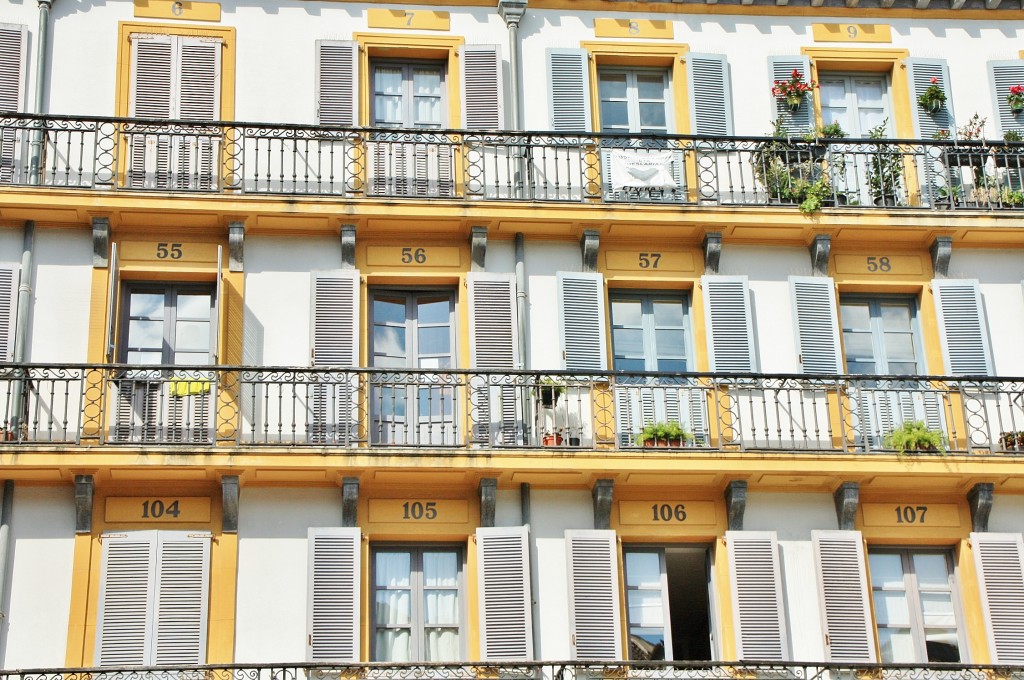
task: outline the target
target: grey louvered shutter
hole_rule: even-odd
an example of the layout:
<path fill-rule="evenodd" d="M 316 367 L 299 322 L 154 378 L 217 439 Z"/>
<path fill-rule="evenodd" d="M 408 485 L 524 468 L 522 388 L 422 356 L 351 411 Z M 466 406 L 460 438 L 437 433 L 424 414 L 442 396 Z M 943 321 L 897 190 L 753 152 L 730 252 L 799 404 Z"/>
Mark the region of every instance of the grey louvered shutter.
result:
<path fill-rule="evenodd" d="M 359 528 L 310 528 L 308 532 L 309 547 L 307 635 L 307 660 L 313 662 L 340 661 L 356 663 L 360 661 L 360 560 L 361 534 Z"/>
<path fill-rule="evenodd" d="M 790 110 L 784 98 L 772 96 L 773 102 L 773 109 L 777 118 L 781 117 L 784 126 L 789 133 L 802 133 L 812 131 L 815 126 L 813 93 L 808 93 L 805 97 L 803 102 L 796 112 Z M 793 56 L 775 56 L 769 57 L 769 74 L 771 83 L 780 80 L 790 80 L 794 69 L 803 75 L 804 82 L 809 82 L 811 73 L 809 57 L 795 55 Z"/>
<path fill-rule="evenodd" d="M 986 320 L 983 310 L 978 280 L 934 279 L 932 285 L 945 363 L 945 370 L 948 375 L 958 376 L 967 375 L 991 375 L 993 371 Z"/>
<path fill-rule="evenodd" d="M 559 306 L 559 325 L 565 370 L 596 371 L 607 370 L 605 310 L 605 298 L 603 276 L 597 273 L 557 272 Z"/>
<path fill-rule="evenodd" d="M 519 358 L 515 276 L 510 274 L 476 272 L 466 275 L 470 308 L 470 347 L 472 368 L 484 371 L 508 371 L 516 368 Z M 472 402 L 475 407 L 472 417 L 474 439 L 483 442 L 493 441 L 508 444 L 518 441 L 521 433 L 519 392 L 514 385 L 495 386 L 506 381 L 500 376 L 475 375 L 470 379 L 474 395 Z"/>
<path fill-rule="evenodd" d="M 837 663 L 876 663 L 875 637 L 870 614 L 864 551 L 861 533 L 857 531 L 815 531 L 811 532 L 816 564 L 827 657 L 829 661 Z"/>
<path fill-rule="evenodd" d="M 910 100 L 915 128 L 916 137 L 927 140 L 933 139 L 939 130 L 945 130 L 953 133 L 955 129 L 952 98 L 948 68 L 946 61 L 941 59 L 906 58 Z M 930 86 L 932 77 L 937 79 L 937 83 L 946 95 L 947 99 L 944 106 L 934 113 L 927 112 L 918 105 L 917 98 Z"/>
<path fill-rule="evenodd" d="M 155 605 L 152 595 L 156 577 L 156 531 L 134 531 L 121 534 L 102 534 L 102 557 L 96 638 L 95 665 L 99 667 L 145 665 L 149 662 L 152 642 L 150 626 Z"/>
<path fill-rule="evenodd" d="M 116 348 L 118 311 L 120 294 L 119 264 L 117 242 L 111 244 L 111 252 L 108 264 L 108 292 L 106 342 L 105 355 L 108 362 L 114 361 Z"/>
<path fill-rule="evenodd" d="M 25 53 L 27 29 L 22 25 L 0 24 L 0 111 L 21 112 L 24 106 L 23 95 L 25 84 Z M 17 176 L 16 157 L 17 134 L 14 128 L 0 131 L 0 184 L 13 182 Z"/>
<path fill-rule="evenodd" d="M 171 35 L 132 35 L 131 96 L 129 114 L 133 117 L 151 119 L 170 119 L 175 111 L 173 74 L 174 68 L 174 48 Z M 148 133 L 129 135 L 130 161 L 127 182 L 132 188 L 171 188 L 171 141 L 168 136 Z"/>
<path fill-rule="evenodd" d="M 687 55 L 688 79 L 688 87 L 691 109 L 691 135 L 734 135 L 733 126 L 731 83 L 728 62 L 725 55 L 692 53 Z"/>
<path fill-rule="evenodd" d="M 786 661 L 788 656 L 785 613 L 782 594 L 778 546 L 775 532 L 727 531 L 726 537 L 732 574 L 732 591 L 737 659 L 745 660 Z"/>
<path fill-rule="evenodd" d="M 360 276 L 358 269 L 312 272 L 312 365 L 320 366 L 354 367 L 358 365 L 359 349 L 359 331 Z"/>
<path fill-rule="evenodd" d="M 20 266 L 16 263 L 0 263 L 0 361 L 13 361 L 15 338 L 15 325 L 17 313 L 17 300 L 20 281 Z"/>
<path fill-rule="evenodd" d="M 1020 634 L 1024 627 L 1024 544 L 1021 533 L 970 533 L 974 553 L 991 659 L 992 664 L 1024 666 L 1024 637 Z"/>
<path fill-rule="evenodd" d="M 757 366 L 751 314 L 748 278 L 744 276 L 705 275 L 701 278 L 704 295 L 710 365 L 711 371 L 728 372 L 757 372 Z"/>
<path fill-rule="evenodd" d="M 207 533 L 182 531 L 158 531 L 157 536 L 157 580 L 155 594 L 153 657 L 146 662 L 155 666 L 205 664 L 206 658 L 211 536 Z"/>
<path fill-rule="evenodd" d="M 318 40 L 316 44 L 316 92 L 317 122 L 322 125 L 354 126 L 358 125 L 358 88 L 358 44 L 350 41 L 340 41 Z"/>
<path fill-rule="evenodd" d="M 502 63 L 500 49 L 498 45 L 465 45 L 460 48 L 461 61 L 462 99 L 462 115 L 463 127 L 468 130 L 495 130 L 504 128 Z"/>
<path fill-rule="evenodd" d="M 204 121 L 215 121 L 219 119 L 220 96 L 220 71 L 222 40 L 214 38 L 181 37 L 180 42 L 179 71 L 179 87 L 177 109 L 172 116 L 187 120 Z M 215 128 L 200 129 L 194 136 L 187 136 L 178 140 L 174 172 L 177 178 L 175 187 L 204 190 L 215 189 L 218 185 L 218 168 L 217 163 L 220 147 Z"/>
<path fill-rule="evenodd" d="M 480 642 L 481 658 L 485 661 L 529 661 L 533 659 L 532 600 L 529 577 L 528 526 L 477 528 L 477 544 L 479 571 Z"/>
<path fill-rule="evenodd" d="M 608 530 L 566 530 L 565 535 L 568 559 L 570 628 L 572 658 L 578 660 L 602 660 L 613 661 L 622 659 L 620 599 L 616 533 Z"/>
<path fill-rule="evenodd" d="M 1007 98 L 1011 86 L 1024 84 L 1024 60 L 1011 60 L 1007 61 L 988 61 L 988 67 L 993 98 L 993 109 L 996 113 L 996 120 L 999 132 L 1004 133 L 1009 130 L 1024 131 L 1024 112 L 1015 114 L 1011 111 Z"/>
<path fill-rule="evenodd" d="M 549 101 L 551 108 L 551 130 L 559 132 L 586 132 L 591 130 L 591 105 L 590 101 L 588 53 L 585 49 L 563 48 L 548 48 L 546 53 L 549 94 Z"/>
<path fill-rule="evenodd" d="M 836 375 L 843 372 L 840 350 L 837 309 L 834 281 L 831 277 L 810 277 L 790 276 L 789 280 L 793 297 L 801 364 L 803 373 L 821 375 Z"/>

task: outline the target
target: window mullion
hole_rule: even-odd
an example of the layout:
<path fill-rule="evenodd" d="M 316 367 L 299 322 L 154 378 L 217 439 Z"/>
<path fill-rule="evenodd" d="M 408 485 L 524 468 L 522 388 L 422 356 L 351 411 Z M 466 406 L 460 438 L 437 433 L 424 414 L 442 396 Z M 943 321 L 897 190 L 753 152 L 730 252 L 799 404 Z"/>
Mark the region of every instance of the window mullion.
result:
<path fill-rule="evenodd" d="M 170 287 L 165 290 L 164 299 L 164 318 L 163 340 L 162 359 L 164 364 L 171 364 L 175 363 L 174 358 L 175 328 L 177 316 L 176 312 L 177 306 L 177 293 L 178 291 L 176 287 Z"/>
<path fill-rule="evenodd" d="M 907 595 L 909 618 L 915 650 L 916 658 L 924 662 L 928 662 L 928 656 L 922 617 L 922 605 L 911 550 L 905 550 L 901 552 L 901 557 L 904 563 L 904 578 Z"/>

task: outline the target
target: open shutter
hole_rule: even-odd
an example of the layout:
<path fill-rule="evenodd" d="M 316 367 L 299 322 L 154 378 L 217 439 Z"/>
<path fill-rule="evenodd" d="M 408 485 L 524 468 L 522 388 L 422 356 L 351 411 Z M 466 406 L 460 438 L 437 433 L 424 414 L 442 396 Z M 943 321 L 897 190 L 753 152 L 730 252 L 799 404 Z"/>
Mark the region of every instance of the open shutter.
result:
<path fill-rule="evenodd" d="M 831 277 L 809 277 L 789 276 L 796 316 L 797 333 L 800 355 L 800 361 L 804 374 L 837 375 L 843 372 L 840 351 L 838 320 L 834 282 Z"/>
<path fill-rule="evenodd" d="M 588 81 L 588 53 L 585 49 L 562 48 L 548 48 L 546 54 L 549 91 L 549 101 L 551 108 L 551 130 L 559 132 L 586 132 L 591 130 L 591 112 L 590 93 Z"/>
<path fill-rule="evenodd" d="M 757 372 L 757 364 L 755 355 L 748 280 L 747 276 L 704 275 L 701 280 L 704 294 L 710 365 L 711 371 L 728 372 Z"/>
<path fill-rule="evenodd" d="M 219 364 L 220 357 L 219 350 L 219 344 L 221 321 L 221 306 L 223 291 L 223 270 L 222 266 L 223 260 L 223 247 L 218 245 L 217 250 L 217 267 L 213 306 L 211 314 L 210 334 L 211 363 L 215 365 Z"/>
<path fill-rule="evenodd" d="M 870 615 L 863 543 L 860 531 L 815 531 L 811 533 L 819 585 L 827 657 L 829 661 L 837 663 L 876 663 L 875 638 Z"/>
<path fill-rule="evenodd" d="M 174 96 L 173 88 L 174 52 L 171 35 L 132 35 L 132 47 L 130 116 L 149 119 L 167 119 L 172 117 Z M 167 135 L 148 134 L 133 134 L 129 137 L 130 149 L 130 163 L 127 180 L 128 185 L 133 188 L 170 188 L 171 140 Z"/>
<path fill-rule="evenodd" d="M 24 107 L 23 95 L 25 84 L 25 53 L 27 28 L 23 25 L 0 24 L 0 111 L 21 112 Z M 16 146 L 17 134 L 15 128 L 0 130 L 0 184 L 14 182 L 17 174 Z"/>
<path fill-rule="evenodd" d="M 485 661 L 529 661 L 533 659 L 532 602 L 529 575 L 528 527 L 477 528 L 477 542 L 480 588 L 481 658 Z"/>
<path fill-rule="evenodd" d="M 155 665 L 188 665 L 205 664 L 206 658 L 211 536 L 209 534 L 183 531 L 158 531 L 157 584 L 155 598 L 153 657 L 148 663 Z"/>
<path fill-rule="evenodd" d="M 15 323 L 17 314 L 18 298 L 18 292 L 20 281 L 20 266 L 16 263 L 0 263 L 0 360 L 12 362 L 13 358 L 15 339 Z"/>
<path fill-rule="evenodd" d="M 108 264 L 108 293 L 106 343 L 106 360 L 110 362 L 114 361 L 116 346 L 116 335 L 120 284 L 117 246 L 116 242 L 111 245 L 111 252 Z"/>
<path fill-rule="evenodd" d="M 996 120 L 999 132 L 1004 133 L 1010 130 L 1024 131 L 1024 113 L 1012 113 L 1007 98 L 1011 86 L 1024 84 L 1024 60 L 1010 60 L 1008 61 L 989 61 L 988 66 L 991 90 L 994 98 L 993 109 L 996 113 Z"/>
<path fill-rule="evenodd" d="M 355 42 L 341 41 L 317 40 L 316 45 L 317 68 L 316 81 L 316 108 L 317 122 L 322 125 L 354 126 L 358 125 L 357 115 L 358 111 L 357 77 L 358 69 L 358 46 Z"/>
<path fill-rule="evenodd" d="M 312 349 L 311 356 L 313 366 L 355 367 L 358 363 L 359 341 L 358 325 L 359 321 L 359 288 L 360 278 L 358 269 L 312 272 Z"/>
<path fill-rule="evenodd" d="M 813 93 L 808 93 L 800 107 L 794 112 L 790 110 L 784 98 L 772 96 L 774 110 L 777 118 L 781 117 L 784 126 L 789 133 L 802 133 L 812 131 L 815 126 Z M 791 79 L 794 70 L 802 74 L 805 82 L 809 82 L 811 78 L 810 61 L 806 56 L 793 55 L 795 56 L 775 56 L 769 57 L 769 72 L 771 82 Z"/>
<path fill-rule="evenodd" d="M 570 632 L 573 659 L 614 661 L 622 659 L 617 546 L 615 531 L 605 530 L 566 530 L 565 534 L 568 556 Z"/>
<path fill-rule="evenodd" d="M 462 91 L 462 114 L 463 128 L 469 130 L 495 130 L 504 128 L 504 119 L 502 103 L 503 95 L 502 64 L 499 45 L 465 45 L 460 48 Z"/>
<path fill-rule="evenodd" d="M 605 337 L 605 306 L 603 276 L 598 273 L 557 272 L 557 279 L 559 303 L 559 329 L 565 370 L 607 371 L 607 355 Z"/>
<path fill-rule="evenodd" d="M 360 528 L 310 528 L 308 532 L 309 548 L 307 638 L 307 660 L 312 662 L 341 661 L 356 663 L 360 661 L 360 557 L 361 537 Z"/>
<path fill-rule="evenodd" d="M 732 571 L 732 594 L 736 635 L 736 652 L 738 660 L 788 661 L 788 648 L 776 532 L 726 531 L 726 539 Z"/>
<path fill-rule="evenodd" d="M 945 130 L 952 134 L 955 129 L 952 99 L 947 61 L 940 59 L 907 58 L 906 62 L 907 66 L 910 101 L 912 110 L 916 137 L 922 139 L 933 139 L 938 131 Z M 931 84 L 931 78 L 936 78 L 938 86 L 943 90 L 947 99 L 945 105 L 933 114 L 918 106 L 917 99 Z"/>
<path fill-rule="evenodd" d="M 990 662 L 994 664 L 1018 666 L 1024 664 L 1024 638 L 1020 633 L 1024 628 L 1024 544 L 1020 533 L 971 533 L 970 537 L 974 552 L 991 658 Z"/>
<path fill-rule="evenodd" d="M 934 279 L 932 285 L 944 356 L 946 373 L 953 376 L 972 375 L 991 375 L 993 371 L 986 320 L 983 311 L 978 280 Z"/>
<path fill-rule="evenodd" d="M 155 604 L 152 596 L 156 575 L 156 531 L 134 531 L 123 534 L 103 534 L 101 538 L 103 546 L 96 640 L 95 665 L 99 667 L 145 665 L 149 662 L 152 639 L 149 628 Z"/>
<path fill-rule="evenodd" d="M 515 279 L 513 274 L 469 273 L 467 279 L 470 308 L 470 345 L 472 368 L 485 371 L 508 371 L 518 367 L 518 334 Z M 472 419 L 474 426 L 474 439 L 486 442 L 514 443 L 520 438 L 521 428 L 519 415 L 521 402 L 517 402 L 517 389 L 510 385 L 502 387 L 495 386 L 499 380 L 488 380 L 483 376 L 473 376 L 473 383 L 475 412 Z"/>
<path fill-rule="evenodd" d="M 729 66 L 725 55 L 691 53 L 686 57 L 688 70 L 688 87 L 691 106 L 691 135 L 733 135 L 733 123 L 731 89 Z"/>

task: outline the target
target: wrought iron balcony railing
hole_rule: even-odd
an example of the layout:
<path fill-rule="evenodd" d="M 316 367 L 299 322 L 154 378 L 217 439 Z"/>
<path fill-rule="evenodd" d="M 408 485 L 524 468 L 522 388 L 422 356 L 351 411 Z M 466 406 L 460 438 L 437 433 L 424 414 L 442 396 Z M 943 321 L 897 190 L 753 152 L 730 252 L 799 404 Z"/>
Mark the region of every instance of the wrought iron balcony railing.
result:
<path fill-rule="evenodd" d="M 322 196 L 351 200 L 377 197 L 477 201 L 628 203 L 746 207 L 789 206 L 807 211 L 839 207 L 946 210 L 1024 210 L 1024 146 L 1000 142 L 683 136 L 532 132 L 426 131 L 224 122 L 201 122 L 0 114 L 0 184 L 129 192 L 133 191 Z"/>
<path fill-rule="evenodd" d="M 357 664 L 338 663 L 294 664 L 171 665 L 155 667 L 110 667 L 16 670 L 0 671 L 0 680 L 357 680 L 621 680 L 628 677 L 643 680 L 814 680 L 851 680 L 859 678 L 880 678 L 886 680 L 971 680 L 1014 679 L 1024 677 L 1024 667 L 943 663 L 912 664 L 864 664 L 792 662 L 698 662 L 670 661 L 615 662 L 567 661 L 560 662 L 369 663 Z"/>
<path fill-rule="evenodd" d="M 566 372 L 291 368 L 7 364 L 0 367 L 0 445 L 96 444 L 150 446 L 324 447 L 341 450 L 421 449 L 437 450 L 558 448 L 563 451 L 636 450 L 654 447 L 667 454 L 706 451 L 822 452 L 862 454 L 896 451 L 910 455 L 1008 453 L 1024 452 L 1024 379 L 909 376 L 842 376 L 630 373 L 570 374 Z M 934 449 L 902 446 L 892 433 L 906 423 L 919 423 L 932 434 Z M 656 423 L 678 423 L 685 432 L 680 438 L 649 429 Z"/>

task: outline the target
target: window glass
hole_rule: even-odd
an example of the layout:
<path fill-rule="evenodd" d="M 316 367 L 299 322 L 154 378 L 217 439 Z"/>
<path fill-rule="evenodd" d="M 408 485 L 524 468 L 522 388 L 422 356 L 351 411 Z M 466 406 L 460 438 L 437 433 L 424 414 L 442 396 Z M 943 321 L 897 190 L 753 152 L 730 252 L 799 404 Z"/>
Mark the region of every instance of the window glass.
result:
<path fill-rule="evenodd" d="M 844 297 L 840 300 L 844 350 L 848 373 L 856 374 L 909 375 L 924 373 L 920 364 L 920 341 L 917 330 L 915 301 L 908 299 L 901 299 Z"/>
<path fill-rule="evenodd" d="M 689 335 L 687 299 L 682 296 L 617 292 L 611 296 L 612 336 L 614 369 L 622 371 L 647 371 L 684 372 L 689 370 Z"/>
<path fill-rule="evenodd" d="M 661 133 L 670 132 L 668 108 L 669 104 L 669 77 L 667 71 L 650 69 L 602 69 L 597 72 L 602 132 Z"/>
<path fill-rule="evenodd" d="M 371 117 L 373 125 L 387 127 L 418 128 L 443 128 L 445 123 L 444 108 L 444 88 L 445 74 L 443 64 L 423 62 L 397 63 L 374 61 L 372 65 L 374 90 Z"/>
<path fill-rule="evenodd" d="M 186 285 L 156 286 L 146 283 L 144 287 L 131 284 L 125 288 L 126 316 L 121 355 L 125 362 L 150 365 L 157 364 L 204 365 L 210 363 L 213 299 L 213 292 L 208 288 Z"/>

